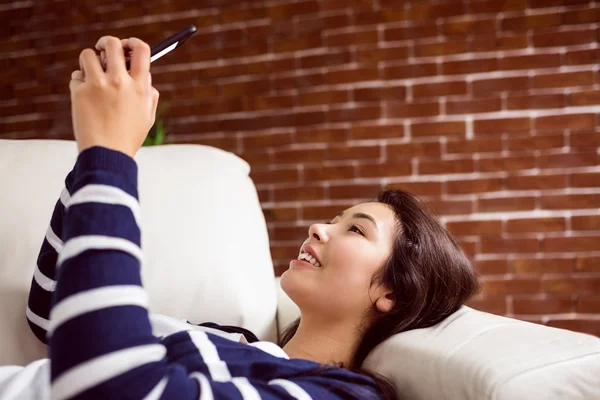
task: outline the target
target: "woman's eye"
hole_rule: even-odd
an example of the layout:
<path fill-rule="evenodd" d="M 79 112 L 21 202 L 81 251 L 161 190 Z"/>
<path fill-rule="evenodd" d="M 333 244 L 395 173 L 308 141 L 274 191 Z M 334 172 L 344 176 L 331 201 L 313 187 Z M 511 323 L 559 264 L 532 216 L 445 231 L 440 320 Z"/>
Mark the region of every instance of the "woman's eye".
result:
<path fill-rule="evenodd" d="M 326 220 L 322 223 L 327 224 L 331 224 L 331 220 Z"/>
<path fill-rule="evenodd" d="M 364 236 L 363 232 L 355 225 L 351 225 L 348 230 L 359 234 L 363 236 Z"/>

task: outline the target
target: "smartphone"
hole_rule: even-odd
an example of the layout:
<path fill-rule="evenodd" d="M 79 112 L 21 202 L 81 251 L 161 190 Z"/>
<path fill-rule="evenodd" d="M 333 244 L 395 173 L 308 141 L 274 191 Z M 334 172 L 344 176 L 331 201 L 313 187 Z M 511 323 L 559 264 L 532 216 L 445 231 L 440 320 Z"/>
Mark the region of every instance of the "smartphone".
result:
<path fill-rule="evenodd" d="M 156 60 L 168 53 L 181 46 L 196 32 L 196 27 L 193 25 L 189 25 L 180 31 L 171 36 L 163 41 L 151 47 L 151 56 L 150 61 L 151 63 Z M 130 63 L 129 59 L 125 64 L 128 71 L 130 67 Z"/>

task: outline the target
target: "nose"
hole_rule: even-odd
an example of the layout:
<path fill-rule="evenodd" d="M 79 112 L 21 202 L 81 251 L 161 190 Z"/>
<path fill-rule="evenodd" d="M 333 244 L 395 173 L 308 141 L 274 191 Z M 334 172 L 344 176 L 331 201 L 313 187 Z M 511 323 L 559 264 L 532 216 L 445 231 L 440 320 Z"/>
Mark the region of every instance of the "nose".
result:
<path fill-rule="evenodd" d="M 315 240 L 319 242 L 323 243 L 328 241 L 329 237 L 327 230 L 328 225 L 320 223 L 318 224 L 312 224 L 309 228 L 309 237 L 311 240 Z"/>

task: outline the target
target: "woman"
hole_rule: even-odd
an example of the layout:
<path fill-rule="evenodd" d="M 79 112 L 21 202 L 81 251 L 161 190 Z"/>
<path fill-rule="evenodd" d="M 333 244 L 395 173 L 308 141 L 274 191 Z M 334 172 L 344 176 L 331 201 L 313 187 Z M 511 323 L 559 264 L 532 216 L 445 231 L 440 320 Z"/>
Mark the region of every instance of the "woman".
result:
<path fill-rule="evenodd" d="M 281 278 L 282 287 L 300 309 L 302 317 L 284 334 L 282 348 L 261 343 L 241 344 L 239 335 L 233 338 L 217 332 L 180 327 L 159 340 L 152 328 L 139 272 L 141 261 L 137 168 L 133 159 L 153 122 L 159 92 L 152 88 L 149 71 L 149 46 L 136 38 L 121 40 L 103 36 L 95 47 L 106 55 L 106 71 L 93 50 L 87 49 L 80 54 L 81 70 L 73 72 L 70 84 L 74 133 L 80 154 L 73 170 L 66 179 L 66 189 L 56 207 L 40 255 L 30 297 L 28 318 L 32 328 L 41 339 L 49 336 L 52 398 L 275 399 L 396 398 L 389 384 L 360 367 L 370 350 L 395 333 L 434 325 L 453 313 L 476 291 L 477 283 L 469 261 L 451 236 L 425 210 L 415 197 L 400 191 L 383 191 L 375 201 L 357 205 L 340 213 L 330 222 L 312 225 L 298 256 Z M 131 69 L 127 73 L 123 48 L 131 53 Z"/>

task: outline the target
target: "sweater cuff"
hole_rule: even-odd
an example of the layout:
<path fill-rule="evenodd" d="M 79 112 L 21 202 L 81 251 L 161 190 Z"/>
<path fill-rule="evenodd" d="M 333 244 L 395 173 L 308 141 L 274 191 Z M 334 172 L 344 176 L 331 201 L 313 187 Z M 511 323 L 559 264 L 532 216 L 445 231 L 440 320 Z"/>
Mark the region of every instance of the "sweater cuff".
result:
<path fill-rule="evenodd" d="M 118 175 L 128 184 L 137 189 L 138 167 L 134 159 L 122 152 L 99 146 L 94 146 L 81 152 L 78 157 L 73 171 L 72 183 L 87 172 L 99 170 Z"/>

